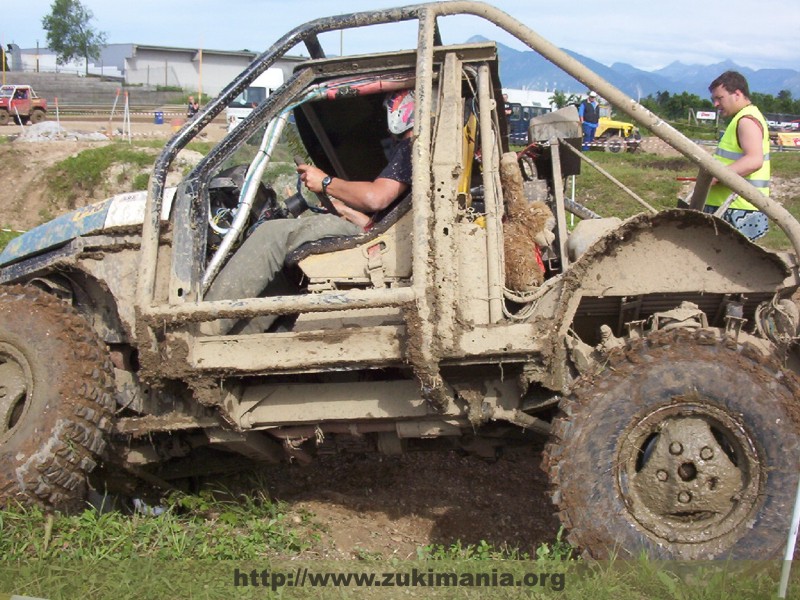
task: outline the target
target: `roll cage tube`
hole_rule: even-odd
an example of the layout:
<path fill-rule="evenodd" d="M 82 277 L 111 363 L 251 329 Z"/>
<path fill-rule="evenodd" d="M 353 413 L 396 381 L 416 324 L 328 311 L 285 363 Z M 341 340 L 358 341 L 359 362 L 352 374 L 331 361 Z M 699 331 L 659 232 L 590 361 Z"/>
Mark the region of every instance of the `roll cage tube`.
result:
<path fill-rule="evenodd" d="M 800 225 L 786 209 L 762 194 L 746 180 L 729 170 L 701 148 L 658 117 L 576 60 L 509 15 L 490 5 L 470 0 L 454 0 L 447 2 L 428 3 L 380 11 L 371 11 L 318 19 L 296 28 L 287 34 L 260 56 L 209 105 L 170 141 L 157 159 L 149 188 L 142 237 L 142 250 L 137 293 L 137 307 L 145 314 L 157 315 L 160 311 L 153 306 L 159 231 L 159 220 L 167 169 L 179 151 L 253 80 L 298 43 L 304 42 L 313 56 L 322 57 L 322 51 L 316 36 L 320 33 L 415 19 L 419 20 L 418 93 L 430 90 L 420 90 L 420 69 L 427 73 L 432 71 L 432 43 L 439 41 L 437 17 L 464 14 L 483 18 L 517 38 L 545 58 L 590 88 L 595 90 L 632 119 L 675 147 L 681 153 L 767 214 L 787 235 L 796 253 L 800 254 Z M 430 100 L 422 99 L 426 107 L 430 112 Z M 431 136 L 425 131 L 428 144 Z"/>

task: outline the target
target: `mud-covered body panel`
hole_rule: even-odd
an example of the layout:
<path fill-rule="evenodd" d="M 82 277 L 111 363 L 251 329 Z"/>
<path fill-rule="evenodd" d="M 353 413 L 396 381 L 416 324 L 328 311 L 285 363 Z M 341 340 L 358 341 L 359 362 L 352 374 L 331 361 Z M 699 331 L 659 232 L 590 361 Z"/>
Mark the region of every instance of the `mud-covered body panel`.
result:
<path fill-rule="evenodd" d="M 62 215 L 11 240 L 0 255 L 0 268 L 4 266 L 41 253 L 63 245 L 78 237 L 96 234 L 108 230 L 141 226 L 145 215 L 146 192 L 141 191 L 119 194 L 106 200 L 83 207 Z M 167 220 L 175 193 L 175 189 L 171 188 L 166 191 L 162 219 Z"/>

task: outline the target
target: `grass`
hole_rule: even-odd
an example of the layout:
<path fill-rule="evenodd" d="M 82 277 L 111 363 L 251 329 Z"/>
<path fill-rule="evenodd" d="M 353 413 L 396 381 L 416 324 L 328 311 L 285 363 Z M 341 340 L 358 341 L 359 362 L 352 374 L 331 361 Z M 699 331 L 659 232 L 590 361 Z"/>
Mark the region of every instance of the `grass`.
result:
<path fill-rule="evenodd" d="M 7 227 L 0 230 L 0 252 L 7 245 L 10 240 L 20 235 L 20 233 Z"/>
<path fill-rule="evenodd" d="M 46 178 L 48 191 L 55 202 L 62 202 L 70 209 L 75 208 L 78 198 L 91 197 L 96 190 L 103 188 L 107 182 L 107 170 L 114 165 L 123 165 L 122 174 L 136 172 L 153 164 L 154 158 L 152 153 L 137 149 L 127 144 L 119 142 L 105 146 L 86 150 L 55 164 L 47 169 Z M 124 184 L 125 178 L 118 178 L 117 184 Z M 115 191 L 134 191 L 130 189 L 118 189 Z"/>
<path fill-rule="evenodd" d="M 694 177 L 698 171 L 689 160 L 683 157 L 661 157 L 651 154 L 615 154 L 599 152 L 592 152 L 587 155 L 605 170 L 623 183 L 657 210 L 676 207 L 678 196 L 685 196 L 690 188 L 678 181 L 676 177 Z M 603 216 L 617 216 L 624 219 L 645 210 L 641 205 L 589 165 L 582 164 L 581 173 L 576 179 L 576 200 Z M 800 178 L 800 152 L 780 152 L 772 154 L 772 178 L 781 179 Z M 772 223 L 769 233 L 759 241 L 760 245 L 773 250 L 790 250 L 791 246 L 784 233 Z M 800 219 L 800 190 L 796 190 L 788 197 L 782 199 L 782 204 L 796 219 Z"/>
<path fill-rule="evenodd" d="M 654 562 L 644 558 L 598 562 L 579 559 L 559 534 L 552 544 L 541 544 L 532 556 L 514 549 L 496 548 L 483 541 L 475 545 L 433 544 L 419 548 L 417 560 L 401 561 L 363 552 L 355 561 L 326 561 L 318 559 L 319 542 L 311 516 L 291 517 L 285 505 L 258 493 L 234 496 L 227 491 L 205 491 L 195 495 L 174 494 L 165 501 L 166 510 L 158 516 L 130 515 L 88 509 L 77 515 L 48 515 L 37 509 L 17 506 L 0 510 L 0 591 L 55 600 L 65 598 L 271 598 L 394 598 L 399 597 L 422 598 L 548 598 L 555 594 L 568 599 L 618 600 L 663 599 L 667 600 L 736 598 L 742 600 L 769 598 L 777 588 L 780 564 Z M 302 568 L 316 574 L 332 573 L 397 577 L 393 590 L 329 584 L 326 588 L 289 586 L 287 573 L 294 577 Z M 431 582 L 438 575 L 441 581 L 459 582 L 460 586 L 411 585 L 410 574 L 416 572 Z M 789 598 L 800 599 L 800 571 L 789 588 Z"/>
<path fill-rule="evenodd" d="M 232 496 L 226 493 L 207 490 L 195 495 L 174 494 L 165 499 L 166 510 L 157 516 L 149 516 L 136 513 L 130 516 L 117 512 L 100 512 L 91 507 L 76 515 L 48 515 L 37 508 L 13 507 L 0 511 L 0 560 L 15 562 L 34 559 L 41 560 L 61 559 L 94 561 L 112 558 L 116 560 L 150 559 L 159 560 L 258 560 L 281 554 L 293 555 L 305 550 L 310 545 L 311 533 L 306 537 L 301 523 L 288 521 L 285 504 L 273 502 L 262 494 Z"/>
<path fill-rule="evenodd" d="M 674 208 L 683 185 L 676 178 L 680 176 L 693 177 L 697 172 L 692 172 L 692 163 L 683 157 L 661 157 L 651 154 L 616 154 L 597 152 L 588 153 L 588 157 L 629 188 L 656 209 Z M 623 219 L 642 212 L 644 208 L 599 172 L 587 164 L 582 164 L 581 173 L 576 179 L 576 200 L 603 216 L 617 216 Z"/>

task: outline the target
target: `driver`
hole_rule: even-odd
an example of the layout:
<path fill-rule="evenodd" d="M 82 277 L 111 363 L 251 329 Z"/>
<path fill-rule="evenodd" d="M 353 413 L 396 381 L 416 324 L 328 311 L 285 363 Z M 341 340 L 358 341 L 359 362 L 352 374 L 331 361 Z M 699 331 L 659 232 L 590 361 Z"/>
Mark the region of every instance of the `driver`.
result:
<path fill-rule="evenodd" d="M 303 164 L 296 167 L 301 179 L 310 192 L 327 193 L 340 216 L 327 213 L 310 215 L 299 218 L 270 220 L 258 226 L 221 270 L 205 296 L 206 301 L 260 297 L 283 268 L 287 255 L 306 243 L 324 238 L 359 235 L 371 225 L 373 215 L 387 208 L 411 187 L 411 139 L 413 132 L 415 103 L 413 90 L 405 89 L 390 93 L 384 102 L 387 112 L 388 130 L 398 138 L 390 153 L 387 165 L 374 181 L 349 181 L 331 176 L 314 166 Z M 237 333 L 262 333 L 274 321 L 274 317 L 267 316 L 242 321 Z M 208 325 L 216 335 L 230 331 L 238 321 L 232 319 L 224 319 Z M 271 285 L 271 292 L 284 293 L 285 289 L 274 290 Z"/>

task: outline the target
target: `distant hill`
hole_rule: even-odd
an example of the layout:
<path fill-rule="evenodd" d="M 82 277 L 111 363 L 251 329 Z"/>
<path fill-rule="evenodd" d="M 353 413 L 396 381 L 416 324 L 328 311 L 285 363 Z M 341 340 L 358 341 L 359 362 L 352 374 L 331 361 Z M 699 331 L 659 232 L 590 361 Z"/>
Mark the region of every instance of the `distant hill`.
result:
<path fill-rule="evenodd" d="M 776 96 L 782 90 L 789 90 L 794 98 L 800 98 L 800 72 L 789 69 L 767 69 L 753 70 L 746 67 L 741 67 L 730 61 L 709 65 L 687 65 L 677 61 L 661 69 L 651 72 L 641 70 L 624 63 L 614 63 L 610 67 L 567 49 L 562 49 L 567 53 L 626 93 L 634 98 L 644 97 L 664 90 L 672 94 L 686 91 L 704 97 L 708 96 L 708 84 L 723 71 L 731 69 L 740 71 L 748 80 L 752 91 Z M 520 51 L 498 43 L 500 62 L 500 76 L 504 87 L 521 89 L 550 90 L 556 89 L 569 93 L 585 93 L 585 86 L 533 51 Z M 481 36 L 473 36 L 468 42 L 489 41 Z"/>

